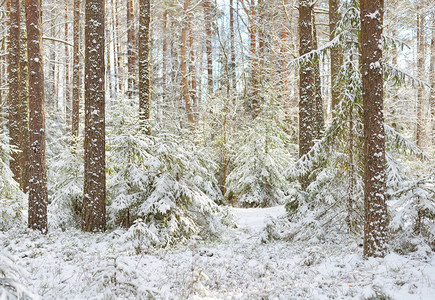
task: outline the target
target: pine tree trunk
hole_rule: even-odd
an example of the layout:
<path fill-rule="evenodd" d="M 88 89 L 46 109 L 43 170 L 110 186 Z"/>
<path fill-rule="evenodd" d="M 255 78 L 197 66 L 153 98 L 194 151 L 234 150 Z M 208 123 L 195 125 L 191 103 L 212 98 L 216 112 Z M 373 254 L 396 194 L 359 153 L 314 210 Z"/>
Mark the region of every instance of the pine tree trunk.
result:
<path fill-rule="evenodd" d="M 338 46 L 331 49 L 330 67 L 331 71 L 331 110 L 334 111 L 339 101 L 340 91 L 336 86 L 338 82 L 338 76 L 340 68 L 342 57 L 340 53 L 340 47 Z M 340 0 L 329 0 L 329 21 L 330 41 L 334 39 L 336 35 L 335 33 L 336 27 L 340 19 L 339 8 Z"/>
<path fill-rule="evenodd" d="M 430 127 L 432 131 L 432 145 L 435 146 L 435 7 L 432 12 L 432 27 L 431 48 L 431 61 L 430 68 L 431 72 L 430 76 L 431 80 L 430 104 L 431 114 L 431 127 Z"/>
<path fill-rule="evenodd" d="M 417 41 L 418 45 L 417 58 L 417 72 L 419 78 L 425 78 L 425 43 L 424 34 L 425 20 L 423 12 L 424 0 L 420 0 L 417 6 L 418 15 L 417 16 Z M 419 85 L 418 88 L 417 110 L 416 129 L 416 145 L 421 149 L 424 147 L 423 142 L 425 134 L 423 111 L 425 91 L 423 86 Z"/>
<path fill-rule="evenodd" d="M 188 11 L 190 4 L 190 0 L 185 0 L 184 5 L 184 12 L 183 25 L 181 35 L 181 47 L 180 51 L 181 53 L 180 57 L 181 61 L 181 72 L 182 80 L 183 96 L 187 115 L 190 126 L 193 126 L 194 122 L 194 118 L 192 110 L 191 99 L 190 94 L 188 74 L 187 65 L 187 34 L 189 30 Z"/>
<path fill-rule="evenodd" d="M 303 62 L 299 70 L 300 84 L 299 91 L 300 95 L 299 106 L 299 157 L 301 157 L 309 152 L 313 145 L 314 137 L 316 108 L 315 103 L 315 72 L 313 64 L 310 62 Z M 310 0 L 299 0 L 299 22 L 300 44 L 299 54 L 301 56 L 313 50 L 312 27 L 312 8 Z M 310 181 L 307 175 L 300 178 L 301 185 L 304 190 L 308 187 Z"/>
<path fill-rule="evenodd" d="M 168 35 L 167 29 L 168 19 L 168 12 L 165 8 L 165 10 L 163 14 L 163 37 L 162 56 L 163 54 L 162 63 L 162 97 L 164 101 L 165 101 L 167 97 L 166 92 L 167 94 L 167 68 L 168 62 L 167 64 L 168 58 L 168 41 L 167 43 Z"/>
<path fill-rule="evenodd" d="M 20 131 L 20 115 L 19 111 L 20 95 L 20 25 L 20 0 L 10 0 L 10 8 L 9 47 L 9 60 L 8 64 L 9 84 L 8 113 L 8 121 L 9 129 L 10 145 L 20 150 L 20 140 L 21 136 Z M 10 162 L 10 168 L 13 174 L 13 178 L 19 183 L 21 180 L 21 168 L 20 164 L 21 156 L 21 152 L 13 152 L 11 155 L 12 159 Z"/>
<path fill-rule="evenodd" d="M 204 0 L 203 4 L 204 10 L 205 21 L 206 41 L 207 64 L 208 84 L 209 94 L 213 93 L 213 70 L 212 49 L 212 39 L 211 18 L 211 5 L 210 0 Z"/>
<path fill-rule="evenodd" d="M 197 106 L 196 85 L 196 77 L 195 58 L 195 54 L 193 45 L 194 43 L 194 37 L 192 28 L 193 28 L 192 16 L 192 12 L 189 12 L 189 53 L 190 58 L 189 65 L 189 72 L 191 75 L 191 96 L 193 107 L 196 111 Z"/>
<path fill-rule="evenodd" d="M 67 127 L 71 126 L 69 116 L 71 116 L 71 106 L 72 100 L 71 102 L 70 80 L 70 64 L 69 45 L 65 45 L 65 55 L 66 59 L 65 64 L 65 107 L 66 123 Z M 64 29 L 65 41 L 68 41 L 69 37 L 69 31 L 68 8 L 68 0 L 65 0 L 65 22 Z"/>
<path fill-rule="evenodd" d="M 237 87 L 236 74 L 236 63 L 235 42 L 235 38 L 234 19 L 234 15 L 233 0 L 230 0 L 230 43 L 231 63 L 231 69 L 230 67 L 232 82 L 232 86 L 235 91 Z"/>
<path fill-rule="evenodd" d="M 26 0 L 26 19 L 27 33 L 28 37 L 27 42 L 29 81 L 29 137 L 31 148 L 30 155 L 29 186 L 29 203 L 28 224 L 29 228 L 35 229 L 45 233 L 47 232 L 47 205 L 48 199 L 47 186 L 46 163 L 45 151 L 46 147 L 45 136 L 45 118 L 44 95 L 44 78 L 43 67 L 42 44 L 42 33 L 41 0 Z"/>
<path fill-rule="evenodd" d="M 105 7 L 105 0 L 86 0 L 85 9 L 85 54 L 86 58 L 85 65 L 85 135 L 84 148 L 85 172 L 82 224 L 82 230 L 90 232 L 97 231 L 101 231 L 106 229 L 106 194 L 105 151 L 105 58 L 104 54 L 105 48 L 105 21 L 104 17 Z"/>
<path fill-rule="evenodd" d="M 258 96 L 258 70 L 257 47 L 257 38 L 256 9 L 255 0 L 251 0 L 250 15 L 249 17 L 250 21 L 250 46 L 252 83 L 252 111 L 254 119 L 258 115 L 260 110 L 260 106 Z"/>
<path fill-rule="evenodd" d="M 285 113 L 285 118 L 286 128 L 290 127 L 291 120 L 290 115 L 291 103 L 289 85 L 289 71 L 287 67 L 288 60 L 287 59 L 287 54 L 289 42 L 289 36 L 287 26 L 284 24 L 288 24 L 287 15 L 287 10 L 288 0 L 282 0 L 282 22 L 283 24 L 280 33 L 281 44 L 280 55 L 280 69 L 282 85 L 282 101 Z M 290 132 L 286 129 L 287 133 Z"/>
<path fill-rule="evenodd" d="M 139 48 L 139 109 L 140 121 L 144 124 L 149 121 L 151 112 L 150 85 L 150 65 L 149 61 L 150 57 L 149 45 L 150 41 L 150 0 L 140 0 L 139 5 L 139 32 L 138 36 Z M 146 130 L 149 134 L 149 124 L 146 124 L 147 128 Z"/>
<path fill-rule="evenodd" d="M 320 58 L 317 58 L 314 63 L 315 83 L 315 139 L 320 139 L 322 132 L 323 134 L 324 128 L 323 104 L 321 89 L 320 64 Z M 313 12 L 312 17 L 312 28 L 313 50 L 318 50 L 317 33 L 315 22 L 315 17 Z"/>
<path fill-rule="evenodd" d="M 73 32 L 73 71 L 72 104 L 72 114 L 71 118 L 72 130 L 72 135 L 78 138 L 79 134 L 79 117 L 80 95 L 80 81 L 81 83 L 80 74 L 81 70 L 80 65 L 80 56 L 79 52 L 80 46 L 80 8 L 81 0 L 74 0 L 74 9 Z"/>
<path fill-rule="evenodd" d="M 30 163 L 29 158 L 30 154 L 29 133 L 29 106 L 28 99 L 29 95 L 28 84 L 27 50 L 26 44 L 27 44 L 26 20 L 25 9 L 25 3 L 21 2 L 21 24 L 22 24 L 20 32 L 21 37 L 20 50 L 20 98 L 19 115 L 20 140 L 21 157 L 20 161 L 21 171 L 21 176 L 20 187 L 24 192 L 28 192 L 29 186 L 29 171 Z"/>
<path fill-rule="evenodd" d="M 136 45 L 134 25 L 134 0 L 127 0 L 127 39 L 128 71 L 128 88 L 127 97 L 132 98 L 135 87 L 136 81 L 135 83 L 136 73 Z"/>
<path fill-rule="evenodd" d="M 365 156 L 364 163 L 364 193 L 365 215 L 364 238 L 364 256 L 369 256 L 382 257 L 386 254 L 387 228 L 388 219 L 387 210 L 385 199 L 386 178 L 385 173 L 385 140 L 383 110 L 383 83 L 382 60 L 382 47 L 380 46 L 382 41 L 383 7 L 383 0 L 362 0 L 360 4 L 361 28 L 361 43 L 362 47 L 361 66 L 363 85 L 363 105 L 364 135 L 364 152 Z"/>

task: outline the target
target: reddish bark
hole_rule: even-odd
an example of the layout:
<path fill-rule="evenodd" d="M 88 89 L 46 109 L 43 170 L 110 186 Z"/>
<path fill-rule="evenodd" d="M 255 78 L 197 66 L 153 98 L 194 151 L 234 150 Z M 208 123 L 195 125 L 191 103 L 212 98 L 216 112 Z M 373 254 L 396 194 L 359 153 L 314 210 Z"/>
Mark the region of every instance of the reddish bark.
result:
<path fill-rule="evenodd" d="M 29 186 L 29 202 L 28 227 L 45 233 L 47 231 L 47 204 L 48 200 L 45 149 L 46 149 L 45 134 L 45 117 L 44 94 L 44 78 L 43 67 L 42 44 L 42 34 L 41 1 L 35 0 L 26 0 L 26 24 L 28 37 L 27 42 L 29 81 L 29 137 L 31 149 L 30 153 Z"/>
<path fill-rule="evenodd" d="M 82 225 L 82 230 L 90 232 L 106 230 L 106 175 L 105 170 L 106 166 L 105 161 L 105 58 L 104 54 L 105 48 L 105 20 L 103 12 L 105 11 L 105 0 L 86 0 L 85 9 L 85 54 L 86 58 L 85 65 L 85 127 L 84 156 L 85 163 L 84 170 L 84 191 Z"/>
<path fill-rule="evenodd" d="M 150 89 L 150 45 L 149 47 L 150 39 L 150 0 L 140 0 L 139 5 L 139 32 L 138 36 L 139 48 L 139 109 L 140 121 L 144 123 L 150 119 L 151 110 Z M 147 131 L 149 134 L 149 127 Z"/>
<path fill-rule="evenodd" d="M 388 220 L 387 209 L 385 201 L 386 178 L 385 173 L 385 140 L 383 110 L 383 83 L 382 50 L 381 43 L 382 39 L 383 9 L 383 0 L 362 0 L 360 4 L 361 28 L 361 40 L 362 50 L 361 63 L 363 103 L 364 137 L 364 197 L 365 215 L 364 238 L 364 256 L 376 256 L 383 257 L 386 253 L 387 227 Z"/>

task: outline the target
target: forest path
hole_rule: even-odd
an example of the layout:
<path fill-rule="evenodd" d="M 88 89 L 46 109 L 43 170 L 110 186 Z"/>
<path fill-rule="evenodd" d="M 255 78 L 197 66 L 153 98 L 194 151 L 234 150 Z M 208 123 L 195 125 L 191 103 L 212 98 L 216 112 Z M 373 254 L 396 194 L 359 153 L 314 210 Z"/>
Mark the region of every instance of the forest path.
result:
<path fill-rule="evenodd" d="M 248 229 L 254 232 L 260 232 L 265 226 L 267 221 L 270 217 L 275 218 L 285 215 L 285 208 L 283 204 L 278 206 L 271 207 L 265 208 L 233 208 L 233 211 L 236 216 L 236 224 L 242 228 Z"/>

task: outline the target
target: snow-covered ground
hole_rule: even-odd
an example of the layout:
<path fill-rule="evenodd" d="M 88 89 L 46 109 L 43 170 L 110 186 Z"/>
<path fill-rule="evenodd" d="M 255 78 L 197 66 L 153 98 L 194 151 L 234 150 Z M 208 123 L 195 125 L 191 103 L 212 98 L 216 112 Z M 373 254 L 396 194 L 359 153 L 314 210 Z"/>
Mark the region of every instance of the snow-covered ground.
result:
<path fill-rule="evenodd" d="M 278 207 L 263 209 L 234 209 L 239 227 L 228 229 L 218 240 L 210 241 L 193 240 L 188 243 L 165 249 L 144 250 L 137 255 L 133 243 L 122 240 L 122 231 L 100 234 L 89 234 L 74 230 L 63 232 L 51 232 L 45 236 L 23 230 L 0 233 L 0 277 L 2 272 L 44 299 L 261 299 L 435 299 L 435 256 L 431 254 L 420 256 L 402 256 L 392 253 L 383 259 L 362 259 L 362 249 L 355 240 L 337 240 L 316 244 L 305 242 L 287 242 L 277 241 L 262 243 L 261 232 L 269 217 L 276 217 L 284 213 L 284 207 Z"/>

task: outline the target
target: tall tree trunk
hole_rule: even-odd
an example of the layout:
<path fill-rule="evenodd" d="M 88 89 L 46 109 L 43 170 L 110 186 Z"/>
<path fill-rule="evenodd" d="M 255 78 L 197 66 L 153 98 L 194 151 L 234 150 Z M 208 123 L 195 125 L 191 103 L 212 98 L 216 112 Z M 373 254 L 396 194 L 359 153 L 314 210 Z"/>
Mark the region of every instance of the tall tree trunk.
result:
<path fill-rule="evenodd" d="M 196 77 L 195 58 L 195 54 L 193 45 L 194 43 L 194 37 L 192 27 L 193 29 L 192 15 L 194 14 L 191 12 L 189 12 L 189 46 L 190 52 L 189 57 L 190 55 L 189 68 L 189 72 L 191 75 L 191 97 L 193 106 L 196 110 L 197 105 L 196 84 Z"/>
<path fill-rule="evenodd" d="M 9 47 L 9 60 L 8 64 L 9 84 L 8 113 L 8 121 L 9 129 L 10 145 L 20 150 L 20 140 L 21 136 L 20 131 L 20 115 L 19 111 L 20 95 L 20 25 L 20 0 L 10 0 L 10 8 Z M 21 152 L 14 152 L 11 154 L 12 158 L 10 162 L 10 168 L 13 174 L 13 178 L 19 183 L 21 180 L 21 167 L 20 163 L 21 159 Z"/>
<path fill-rule="evenodd" d="M 212 40 L 211 17 L 211 4 L 210 0 L 204 0 L 203 4 L 204 10 L 205 21 L 206 41 L 207 64 L 208 84 L 208 89 L 210 94 L 213 93 L 213 69 L 212 46 Z"/>
<path fill-rule="evenodd" d="M 47 232 L 47 204 L 48 200 L 45 149 L 46 149 L 45 132 L 44 83 L 43 62 L 42 49 L 42 33 L 41 0 L 26 0 L 26 24 L 28 37 L 27 42 L 29 81 L 29 137 L 31 148 L 30 154 L 29 187 L 29 201 L 28 224 L 29 228 L 35 229 L 45 233 Z"/>
<path fill-rule="evenodd" d="M 321 135 L 324 130 L 323 102 L 321 90 L 320 64 L 320 60 L 321 59 L 317 58 L 314 63 L 315 83 L 315 139 L 320 139 Z M 317 35 L 317 31 L 316 29 L 314 11 L 312 17 L 312 29 L 313 49 L 316 50 L 318 49 Z"/>
<path fill-rule="evenodd" d="M 230 70 L 231 72 L 232 86 L 235 91 L 237 87 L 236 76 L 236 62 L 235 43 L 235 39 L 234 18 L 234 13 L 233 0 L 230 0 L 230 46 L 231 62 L 231 66 Z"/>
<path fill-rule="evenodd" d="M 27 52 L 27 35 L 25 23 L 26 23 L 25 8 L 25 3 L 21 2 L 21 22 L 22 24 L 20 32 L 21 37 L 20 50 L 20 98 L 19 115 L 20 141 L 21 157 L 20 161 L 21 171 L 21 179 L 20 184 L 21 188 L 24 192 L 28 192 L 29 186 L 29 171 L 30 163 L 29 158 L 30 154 L 29 133 L 29 106 L 28 99 L 29 95 L 28 84 Z"/>
<path fill-rule="evenodd" d="M 46 91 L 47 94 L 46 97 L 48 113 L 50 114 L 54 114 L 54 112 L 57 108 L 58 104 L 57 81 L 56 76 L 57 74 L 56 69 L 56 65 L 57 54 L 55 49 L 57 44 L 53 41 L 51 43 L 51 48 L 49 48 L 49 59 L 50 63 L 45 66 L 48 67 L 48 75 L 47 79 L 48 83 L 48 87 Z M 50 16 L 50 23 L 49 21 L 50 26 L 49 35 L 54 38 L 56 38 L 56 30 L 57 26 L 55 26 L 55 21 L 56 17 L 55 12 L 51 11 Z"/>
<path fill-rule="evenodd" d="M 80 46 L 80 8 L 81 0 L 74 0 L 74 9 L 73 32 L 73 68 L 72 107 L 72 114 L 71 118 L 72 130 L 72 135 L 78 138 L 79 132 L 79 117 L 80 95 L 80 87 L 81 83 L 80 74 L 81 70 L 80 65 L 80 56 L 79 52 Z"/>
<path fill-rule="evenodd" d="M 313 145 L 314 137 L 316 107 L 315 106 L 315 71 L 312 62 L 305 62 L 301 65 L 299 73 L 300 80 L 299 117 L 299 156 L 301 157 L 309 152 Z M 300 47 L 299 52 L 300 56 L 308 53 L 313 50 L 312 28 L 312 8 L 310 0 L 299 0 L 299 19 Z M 300 178 L 301 185 L 304 190 L 308 187 L 310 181 L 307 175 Z"/>
<path fill-rule="evenodd" d="M 120 32 L 121 32 L 120 28 L 119 5 L 119 1 L 113 1 L 116 2 L 112 6 L 112 10 L 114 17 L 113 25 L 114 45 L 115 52 L 116 66 L 117 96 L 123 89 L 123 81 L 124 75 L 122 61 L 122 54 L 120 36 Z M 127 72 L 128 74 L 128 69 Z"/>
<path fill-rule="evenodd" d="M 290 116 L 290 110 L 291 104 L 290 106 L 291 99 L 290 101 L 289 84 L 289 71 L 287 67 L 287 61 L 286 56 L 288 49 L 289 37 L 286 24 L 287 24 L 287 13 L 286 11 L 288 3 L 288 0 L 282 0 L 282 27 L 280 31 L 280 38 L 281 42 L 280 51 L 280 69 L 282 85 L 282 101 L 285 113 L 286 128 L 289 126 L 291 121 Z"/>
<path fill-rule="evenodd" d="M 105 146 L 105 58 L 104 54 L 105 48 L 105 0 L 86 0 L 85 5 L 85 53 L 86 57 L 85 66 L 85 127 L 84 156 L 85 163 L 84 176 L 84 191 L 82 225 L 82 230 L 90 232 L 105 230 L 106 226 L 106 199 Z"/>
<path fill-rule="evenodd" d="M 331 53 L 330 63 L 331 77 L 331 110 L 334 111 L 339 101 L 340 91 L 336 86 L 338 83 L 338 78 L 342 57 L 340 48 L 341 47 L 337 46 L 330 49 Z M 340 20 L 339 8 L 340 0 L 329 0 L 329 21 L 330 41 L 334 39 L 336 35 L 335 31 L 338 23 Z"/>
<path fill-rule="evenodd" d="M 70 125 L 70 121 L 69 117 L 71 114 L 71 105 L 72 101 L 71 101 L 70 78 L 70 64 L 69 45 L 65 45 L 65 55 L 66 59 L 65 64 L 65 103 L 66 123 L 68 128 Z M 65 41 L 68 41 L 69 37 L 69 31 L 68 4 L 69 0 L 65 0 L 65 23 L 64 27 Z"/>
<path fill-rule="evenodd" d="M 252 87 L 253 91 L 252 100 L 252 106 L 253 114 L 254 118 L 259 115 L 260 107 L 258 96 L 258 70 L 257 47 L 257 38 L 256 9 L 255 0 L 251 0 L 250 15 L 250 53 L 252 57 L 251 60 Z"/>
<path fill-rule="evenodd" d="M 168 35 L 167 29 L 168 17 L 168 12 L 165 8 L 165 10 L 163 14 L 163 47 L 162 70 L 162 95 L 164 101 L 167 97 L 166 92 L 167 94 L 167 71 L 168 51 L 168 41 L 167 43 Z"/>
<path fill-rule="evenodd" d="M 425 78 L 425 40 L 424 36 L 425 18 L 423 11 L 424 5 L 424 0 L 420 0 L 417 6 L 417 41 L 418 45 L 417 58 L 418 58 L 417 65 L 417 70 L 419 78 Z M 425 96 L 425 91 L 423 86 L 419 86 L 418 89 L 417 111 L 416 128 L 416 145 L 420 148 L 424 147 L 423 142 L 425 134 L 424 120 L 423 113 L 424 100 Z"/>
<path fill-rule="evenodd" d="M 187 66 L 187 36 L 189 29 L 188 12 L 190 5 L 190 0 L 185 0 L 184 5 L 184 12 L 183 25 L 181 35 L 181 47 L 180 51 L 181 53 L 180 57 L 181 61 L 181 72 L 182 80 L 183 96 L 187 115 L 190 126 L 193 126 L 194 122 L 194 117 L 192 109 L 190 93 L 189 86 L 189 82 Z"/>
<path fill-rule="evenodd" d="M 150 65 L 149 61 L 150 57 L 150 45 L 149 47 L 150 39 L 150 0 L 140 0 L 139 5 L 139 78 L 139 109 L 140 121 L 145 124 L 146 121 L 149 121 L 151 113 L 150 84 Z M 150 133 L 149 124 L 146 124 L 147 128 L 147 133 Z"/>
<path fill-rule="evenodd" d="M 382 257 L 386 254 L 387 228 L 388 219 L 387 210 L 385 199 L 386 179 L 385 172 L 385 140 L 383 110 L 383 86 L 382 47 L 380 47 L 382 39 L 383 19 L 383 0 L 363 0 L 360 2 L 361 32 L 361 39 L 362 51 L 361 62 L 363 105 L 364 135 L 364 152 L 365 156 L 364 163 L 364 197 L 365 215 L 364 238 L 364 255 L 369 256 Z"/>
<path fill-rule="evenodd" d="M 136 44 L 134 24 L 135 24 L 134 19 L 134 0 L 127 0 L 127 39 L 128 71 L 128 90 L 127 95 L 130 99 L 133 95 L 133 91 L 135 90 L 136 81 L 135 83 L 136 73 Z"/>
<path fill-rule="evenodd" d="M 431 72 L 430 76 L 431 80 L 430 104 L 431 114 L 431 119 L 432 139 L 432 145 L 435 146 L 435 7 L 432 11 L 432 27 L 431 48 L 431 61 L 430 68 Z"/>

